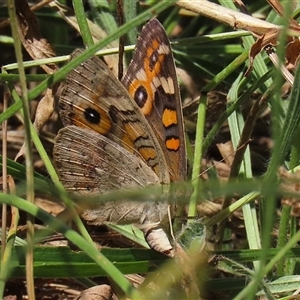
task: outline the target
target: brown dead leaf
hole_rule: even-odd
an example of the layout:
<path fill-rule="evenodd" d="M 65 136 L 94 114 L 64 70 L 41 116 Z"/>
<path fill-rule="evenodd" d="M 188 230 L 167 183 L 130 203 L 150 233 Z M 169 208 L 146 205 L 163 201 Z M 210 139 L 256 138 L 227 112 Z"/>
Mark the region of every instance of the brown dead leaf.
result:
<path fill-rule="evenodd" d="M 286 47 L 285 55 L 286 59 L 286 69 L 291 70 L 293 70 L 296 66 L 298 62 L 299 58 L 299 49 L 300 44 L 299 39 L 298 37 L 289 37 L 288 43 Z M 272 7 L 281 17 L 285 17 L 285 14 L 284 9 L 281 3 L 277 0 L 267 0 Z M 299 25 L 294 19 L 290 18 L 289 21 L 289 30 L 294 31 L 294 32 L 299 34 L 300 30 L 300 26 Z M 296 9 L 296 1 L 295 3 L 291 2 L 292 8 L 293 10 Z"/>
<path fill-rule="evenodd" d="M 25 144 L 23 144 L 16 156 L 14 160 L 14 161 L 18 162 L 21 157 L 25 155 Z"/>
<path fill-rule="evenodd" d="M 243 2 L 244 1 L 239 0 L 235 0 L 233 1 L 235 5 L 241 12 L 245 14 L 250 15 L 249 11 L 247 7 Z"/>
<path fill-rule="evenodd" d="M 285 15 L 283 6 L 282 5 L 278 0 L 267 0 L 272 7 L 278 14 L 279 15 L 283 17 Z M 297 27 L 299 31 L 299 26 L 297 22 L 293 19 L 291 17 L 289 21 L 292 28 L 293 27 Z M 293 5 L 293 9 L 296 9 L 297 5 L 296 1 L 295 3 L 291 2 L 291 5 Z"/>
<path fill-rule="evenodd" d="M 18 19 L 18 27 L 21 41 L 23 45 L 27 51 L 33 59 L 40 59 L 49 58 L 55 56 L 55 53 L 52 47 L 45 38 L 43 38 L 40 32 L 37 20 L 35 14 L 31 11 L 27 1 L 23 0 L 16 0 L 16 11 Z M 47 74 L 52 74 L 59 67 L 55 64 L 43 65 L 41 66 Z"/>
<path fill-rule="evenodd" d="M 44 125 L 52 115 L 54 108 L 54 95 L 55 91 L 52 89 L 47 88 L 45 95 L 43 97 L 39 102 L 36 112 L 34 123 L 35 128 L 39 131 L 41 130 Z"/>
<path fill-rule="evenodd" d="M 9 193 L 14 195 L 16 190 L 16 188 L 14 180 L 12 176 L 10 175 L 9 175 L 6 177 L 1 176 L 0 179 L 0 184 L 4 186 L 5 183 L 5 188 L 3 188 L 3 192 L 5 192 L 5 193 L 9 191 Z"/>
<path fill-rule="evenodd" d="M 234 158 L 235 152 L 232 143 L 232 141 L 229 141 L 225 143 L 218 143 L 217 146 L 220 153 L 223 158 L 223 159 L 228 166 L 231 166 Z"/>
<path fill-rule="evenodd" d="M 72 27 L 80 34 L 80 30 L 77 19 L 75 15 L 74 11 L 61 4 L 57 1 L 53 1 L 48 5 L 53 8 L 54 8 L 61 17 Z M 92 36 L 95 43 L 103 39 L 107 36 L 107 34 L 104 30 L 94 23 L 87 19 L 88 26 Z M 116 54 L 112 55 L 107 55 L 103 58 L 108 66 L 117 77 L 118 73 L 118 56 L 119 55 Z M 110 43 L 103 49 L 109 49 L 118 47 L 118 41 L 114 41 Z"/>
<path fill-rule="evenodd" d="M 37 131 L 40 131 L 46 122 L 48 121 L 52 114 L 54 110 L 54 96 L 56 89 L 57 84 L 51 89 L 47 89 L 45 94 L 38 104 L 35 116 L 34 125 Z M 20 157 L 25 155 L 25 145 L 24 143 L 15 158 L 15 162 L 16 160 L 17 162 Z"/>
<path fill-rule="evenodd" d="M 9 231 L 11 235 L 14 232 L 16 232 L 19 220 L 19 217 L 18 208 L 11 206 L 11 213 L 9 213 L 8 209 L 8 205 L 3 203 L 2 206 L 2 216 L 1 220 L 2 224 L 2 228 L 3 232 L 7 232 L 7 224 L 11 223 L 10 224 L 10 228 Z M 16 191 L 15 181 L 11 175 L 8 175 L 4 177 L 0 177 L 0 185 L 2 185 L 2 191 L 4 194 L 8 194 L 15 195 Z M 1 238 L 1 245 L 4 250 L 6 246 L 6 242 L 7 242 L 5 238 Z"/>
<path fill-rule="evenodd" d="M 249 66 L 245 74 L 245 76 L 249 75 L 253 67 L 253 63 L 255 58 L 266 46 L 270 45 L 275 46 L 277 43 L 277 39 L 279 34 L 279 30 L 277 29 L 270 29 L 267 33 L 259 37 L 256 41 L 252 46 L 249 53 Z"/>
<path fill-rule="evenodd" d="M 285 67 L 289 70 L 294 70 L 294 69 L 298 63 L 299 58 L 300 42 L 298 37 L 294 37 L 287 45 L 285 54 L 287 63 Z"/>

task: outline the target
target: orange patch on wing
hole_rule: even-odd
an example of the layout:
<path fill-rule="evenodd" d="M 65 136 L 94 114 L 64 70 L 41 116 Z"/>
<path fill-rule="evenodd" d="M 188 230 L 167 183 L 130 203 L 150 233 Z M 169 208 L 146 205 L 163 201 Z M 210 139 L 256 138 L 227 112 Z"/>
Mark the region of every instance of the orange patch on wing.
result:
<path fill-rule="evenodd" d="M 179 139 L 173 138 L 170 139 L 166 141 L 166 145 L 167 149 L 171 150 L 176 151 L 179 149 L 180 143 Z"/>
<path fill-rule="evenodd" d="M 139 106 L 140 109 L 145 116 L 151 113 L 151 112 L 153 108 L 154 93 L 151 87 L 151 81 L 147 82 L 146 81 L 142 81 L 135 79 L 130 85 L 128 90 L 130 95 L 134 98 L 135 98 L 135 94 L 137 90 L 140 86 L 143 86 L 147 94 L 147 98 L 143 106 L 141 107 Z"/>
<path fill-rule="evenodd" d="M 152 110 L 153 106 L 153 99 L 148 98 L 144 105 L 141 109 L 141 110 L 143 114 L 144 115 L 146 116 L 150 114 Z"/>
<path fill-rule="evenodd" d="M 122 139 L 122 147 L 128 151 L 128 152 L 133 153 L 134 153 L 134 147 L 133 142 L 129 139 L 127 135 L 124 135 Z"/>
<path fill-rule="evenodd" d="M 143 85 L 147 93 L 147 99 L 143 107 L 140 108 L 145 116 L 149 115 L 152 111 L 153 107 L 154 94 L 152 89 L 151 88 L 150 83 L 146 83 L 146 81 L 144 85 Z"/>
<path fill-rule="evenodd" d="M 133 97 L 131 98 L 134 98 L 135 93 L 139 85 L 139 82 L 141 81 L 137 80 L 133 80 L 130 84 L 128 88 L 128 90 L 129 94 Z"/>
<path fill-rule="evenodd" d="M 167 127 L 174 124 L 177 124 L 177 114 L 175 110 L 167 109 L 165 109 L 162 116 L 162 121 L 164 126 Z"/>
<path fill-rule="evenodd" d="M 159 48 L 160 44 L 158 40 L 154 39 L 152 42 L 152 47 L 156 50 Z"/>
<path fill-rule="evenodd" d="M 97 132 L 103 135 L 106 135 L 110 130 L 112 126 L 111 121 L 109 117 L 106 112 L 102 108 L 98 107 L 97 107 L 96 111 L 100 114 L 100 123 L 96 124 L 91 123 L 84 117 L 80 114 L 78 114 L 72 120 L 74 124 L 75 125 L 79 127 L 88 128 L 92 129 Z"/>
<path fill-rule="evenodd" d="M 131 144 L 141 135 L 143 131 L 141 127 L 139 122 L 138 121 L 133 123 L 132 122 L 126 123 L 125 122 L 124 127 L 126 134 L 127 138 L 131 141 Z"/>
<path fill-rule="evenodd" d="M 111 121 L 109 116 L 108 116 L 106 111 L 99 107 L 97 110 L 100 114 L 100 124 L 96 125 L 95 125 L 92 127 L 95 131 L 99 132 L 99 133 L 104 135 L 111 130 L 111 125 L 112 127 Z"/>
<path fill-rule="evenodd" d="M 146 147 L 145 148 L 141 148 L 140 147 L 139 152 L 146 161 L 148 161 L 150 159 L 155 159 L 157 157 L 157 153 L 155 149 L 154 148 Z"/>
<path fill-rule="evenodd" d="M 152 43 L 152 47 L 149 47 L 147 50 L 147 54 L 144 60 L 144 69 L 150 81 L 152 81 L 154 77 L 158 74 L 160 74 L 162 64 L 165 56 L 164 54 L 160 54 L 156 63 L 154 67 L 151 71 L 150 66 L 150 59 L 152 55 L 160 46 L 160 44 L 158 40 L 154 39 Z"/>

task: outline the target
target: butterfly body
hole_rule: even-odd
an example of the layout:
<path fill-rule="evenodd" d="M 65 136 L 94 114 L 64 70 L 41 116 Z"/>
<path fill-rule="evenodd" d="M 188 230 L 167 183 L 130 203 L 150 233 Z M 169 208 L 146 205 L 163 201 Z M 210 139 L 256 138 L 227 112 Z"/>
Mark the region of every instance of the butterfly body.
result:
<path fill-rule="evenodd" d="M 103 194 L 113 190 L 152 185 L 167 184 L 171 181 L 184 180 L 186 173 L 186 164 L 184 139 L 180 98 L 173 59 L 168 39 L 164 30 L 160 23 L 154 19 L 144 27 L 139 38 L 133 59 L 121 84 L 101 59 L 93 56 L 70 72 L 63 86 L 59 102 L 59 108 L 62 121 L 66 127 L 61 130 L 56 138 L 54 149 L 54 162 L 60 178 L 68 191 L 90 195 Z M 165 233 L 159 227 L 167 220 L 167 203 L 153 201 L 150 194 L 144 202 L 137 202 L 119 199 L 111 202 L 102 203 L 83 212 L 82 216 L 88 223 L 99 225 L 106 221 L 121 223 L 138 223 L 145 233 L 150 246 L 162 252 L 171 247 L 168 243 L 161 247 L 159 239 L 165 239 Z M 79 56 L 82 50 L 75 50 L 71 57 Z M 149 241 L 149 236 L 154 235 L 155 242 Z"/>

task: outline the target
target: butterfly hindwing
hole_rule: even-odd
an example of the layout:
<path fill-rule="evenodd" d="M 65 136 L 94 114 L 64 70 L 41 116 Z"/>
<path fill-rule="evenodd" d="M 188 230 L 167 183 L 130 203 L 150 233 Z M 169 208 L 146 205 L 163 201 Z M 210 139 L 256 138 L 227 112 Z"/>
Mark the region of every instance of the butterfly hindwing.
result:
<path fill-rule="evenodd" d="M 56 138 L 54 151 L 55 163 L 56 167 L 67 190 L 90 194 L 103 194 L 120 188 L 139 187 L 144 187 L 150 184 L 159 184 L 159 180 L 156 174 L 140 159 L 133 154 L 124 150 L 124 148 L 104 136 L 92 130 L 75 126 L 68 126 L 60 130 Z"/>

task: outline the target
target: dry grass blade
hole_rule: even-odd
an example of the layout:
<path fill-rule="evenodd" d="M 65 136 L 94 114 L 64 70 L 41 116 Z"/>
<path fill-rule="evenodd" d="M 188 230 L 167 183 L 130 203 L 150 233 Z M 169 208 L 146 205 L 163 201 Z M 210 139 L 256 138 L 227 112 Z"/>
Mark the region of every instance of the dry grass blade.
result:
<path fill-rule="evenodd" d="M 226 24 L 231 27 L 235 29 L 242 29 L 250 31 L 255 34 L 259 35 L 266 34 L 269 30 L 274 29 L 280 29 L 280 27 L 276 25 L 267 22 L 233 10 L 224 7 L 208 1 L 191 1 L 179 0 L 176 4 L 180 7 L 189 10 L 217 21 Z"/>
<path fill-rule="evenodd" d="M 55 53 L 50 43 L 41 35 L 35 14 L 31 10 L 27 2 L 28 1 L 17 0 L 16 3 L 19 31 L 21 41 L 23 45 L 33 59 L 41 59 L 45 58 L 54 57 Z M 58 67 L 54 64 L 41 66 L 48 74 L 52 74 Z"/>

